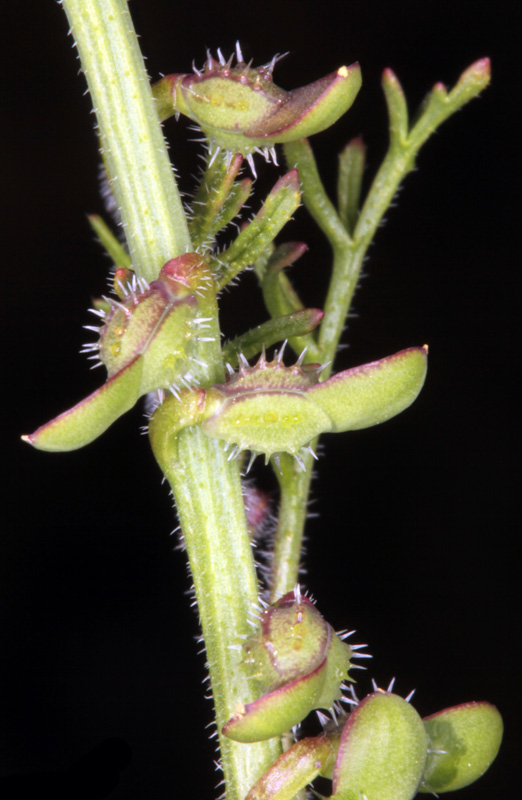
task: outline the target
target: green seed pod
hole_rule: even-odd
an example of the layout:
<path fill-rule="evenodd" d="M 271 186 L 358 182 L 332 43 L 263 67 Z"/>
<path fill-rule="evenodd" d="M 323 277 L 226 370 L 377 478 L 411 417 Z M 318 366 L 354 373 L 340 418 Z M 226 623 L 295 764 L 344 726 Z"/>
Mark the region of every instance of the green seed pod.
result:
<path fill-rule="evenodd" d="M 207 435 L 221 439 L 241 450 L 250 450 L 256 453 L 264 453 L 267 459 L 275 453 L 288 452 L 294 455 L 320 433 L 331 429 L 330 417 L 319 406 L 308 399 L 305 391 L 317 381 L 320 368 L 310 369 L 298 366 L 287 369 L 279 358 L 269 363 L 262 355 L 256 366 L 252 369 L 243 362 L 237 375 L 233 376 L 228 383 L 210 388 L 207 394 L 207 409 L 213 412 L 201 425 Z"/>
<path fill-rule="evenodd" d="M 501 742 L 503 730 L 502 719 L 496 707 L 486 702 L 471 702 L 442 710 L 423 719 L 430 743 L 430 749 L 422 782 L 419 791 L 436 794 L 462 788 L 477 780 L 489 767 L 497 755 Z"/>
<path fill-rule="evenodd" d="M 22 440 L 41 450 L 52 452 L 66 452 L 86 445 L 93 441 L 124 413 L 132 408 L 138 400 L 143 368 L 143 359 L 139 355 L 135 360 L 122 369 L 117 375 L 110 379 L 101 387 L 82 401 L 37 429 L 33 434 L 22 436 Z"/>
<path fill-rule="evenodd" d="M 263 354 L 254 368 L 250 367 L 244 359 L 237 375 L 233 375 L 226 384 L 215 386 L 208 390 L 202 427 L 207 435 L 223 440 L 238 451 L 245 450 L 263 454 L 267 460 L 274 454 L 285 452 L 299 458 L 299 451 L 322 432 L 337 432 L 363 428 L 380 423 L 399 413 L 411 404 L 421 390 L 425 378 L 427 348 L 410 348 L 387 358 L 339 373 L 322 383 L 318 383 L 321 367 L 317 365 L 302 365 L 300 360 L 292 367 L 285 367 L 279 354 L 273 362 L 267 362 Z"/>
<path fill-rule="evenodd" d="M 263 611 L 259 632 L 248 639 L 244 644 L 245 660 L 264 694 L 257 700 L 239 708 L 222 730 L 225 735 L 239 742 L 252 742 L 265 740 L 281 734 L 298 724 L 314 709 L 331 707 L 341 696 L 340 684 L 347 679 L 352 651 L 336 634 L 310 601 L 297 589 Z"/>
<path fill-rule="evenodd" d="M 319 775 L 325 775 L 334 762 L 339 737 L 322 735 L 317 737 L 311 737 L 300 740 L 278 758 L 256 783 L 249 792 L 244 800 L 292 800 L 298 793 L 302 789 Z"/>
<path fill-rule="evenodd" d="M 390 800 L 412 800 L 418 789 L 425 765 L 428 740 L 422 720 L 413 707 L 405 700 L 397 695 L 379 690 L 365 697 L 350 714 L 341 736 L 334 772 L 332 800 Z"/>
<path fill-rule="evenodd" d="M 162 120 L 180 111 L 198 124 L 207 138 L 218 147 L 230 152 L 238 152 L 249 157 L 254 150 L 268 150 L 276 144 L 303 138 L 326 129 L 345 113 L 352 104 L 361 84 L 360 65 L 343 66 L 333 73 L 307 86 L 288 92 L 274 85 L 271 75 L 277 58 L 267 65 L 253 69 L 243 61 L 241 50 L 236 46 L 237 64 L 232 66 L 233 56 L 227 63 L 218 51 L 219 61 L 209 54 L 203 70 L 195 70 L 193 74 L 176 74 L 168 75 L 152 87 L 158 106 L 158 114 Z"/>
<path fill-rule="evenodd" d="M 166 263 L 160 272 L 158 279 L 149 285 L 135 278 L 119 287 L 123 296 L 121 300 L 105 298 L 110 307 L 108 311 L 99 310 L 95 311 L 103 320 L 99 342 L 87 345 L 84 352 L 88 352 L 107 367 L 108 379 L 104 385 L 75 406 L 41 427 L 31 435 L 22 438 L 39 449 L 54 451 L 64 451 L 79 448 L 91 442 L 107 429 L 116 419 L 132 407 L 140 396 L 155 390 L 169 388 L 178 394 L 178 380 L 186 385 L 192 382 L 191 361 L 197 329 L 198 295 L 210 288 L 212 279 L 207 265 L 198 254 L 187 254 Z"/>
<path fill-rule="evenodd" d="M 193 295 L 182 299 L 173 298 L 164 282 L 159 280 L 153 282 L 150 288 L 139 294 L 128 297 L 123 302 L 113 303 L 100 334 L 99 358 L 107 369 L 109 379 L 117 374 L 138 355 L 144 355 L 144 369 L 140 394 L 170 385 L 179 373 L 179 359 L 185 360 L 187 343 L 192 336 L 191 323 L 198 305 Z"/>

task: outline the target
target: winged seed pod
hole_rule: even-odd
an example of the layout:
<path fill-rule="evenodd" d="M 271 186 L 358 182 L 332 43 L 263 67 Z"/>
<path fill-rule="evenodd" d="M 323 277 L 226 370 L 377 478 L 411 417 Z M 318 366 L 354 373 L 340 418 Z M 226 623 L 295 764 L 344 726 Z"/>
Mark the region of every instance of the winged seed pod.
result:
<path fill-rule="evenodd" d="M 377 689 L 336 725 L 329 724 L 320 735 L 300 740 L 276 760 L 250 790 L 245 800 L 291 800 L 318 776 L 333 778 L 333 800 L 410 800 L 421 792 L 435 795 L 469 785 L 486 771 L 497 754 L 502 736 L 502 720 L 496 708 L 487 702 L 473 702 L 445 709 L 422 720 L 409 703 L 396 695 Z"/>
<path fill-rule="evenodd" d="M 268 739 L 283 733 L 299 723 L 315 708 L 330 708 L 341 695 L 340 684 L 348 678 L 352 649 L 338 637 L 310 600 L 302 595 L 298 588 L 264 610 L 261 616 L 259 630 L 244 643 L 245 662 L 264 693 L 257 701 L 239 707 L 223 728 L 224 735 L 239 742 L 249 743 Z"/>
<path fill-rule="evenodd" d="M 294 366 L 286 367 L 282 361 L 282 350 L 271 363 L 262 354 L 254 368 L 241 356 L 239 372 L 231 375 L 227 383 L 192 392 L 182 392 L 180 404 L 168 398 L 153 414 L 149 428 L 151 443 L 157 460 L 165 471 L 177 457 L 175 438 L 182 428 L 199 424 L 208 436 L 222 440 L 230 449 L 230 458 L 244 450 L 250 450 L 253 455 L 264 454 L 266 461 L 282 452 L 292 455 L 300 462 L 300 448 L 306 448 L 317 435 L 324 432 L 341 432 L 369 427 L 385 421 L 407 408 L 419 394 L 425 379 L 427 367 L 427 346 L 407 349 L 386 358 L 338 373 L 323 383 L 319 383 L 320 365 L 302 365 L 302 356 Z"/>
<path fill-rule="evenodd" d="M 271 362 L 267 362 L 263 354 L 253 368 L 244 362 L 226 384 L 215 386 L 207 391 L 203 429 L 210 436 L 221 439 L 238 451 L 247 450 L 265 455 L 267 460 L 276 453 L 285 452 L 298 457 L 300 449 L 307 446 L 318 434 L 325 432 L 340 432 L 368 427 L 382 422 L 399 413 L 412 403 L 420 391 L 425 380 L 427 348 L 409 348 L 384 359 L 338 373 L 323 383 L 319 383 L 320 366 L 296 364 L 285 368 L 280 354 Z"/>
<path fill-rule="evenodd" d="M 421 785 L 418 791 L 436 794 L 462 788 L 477 780 L 489 767 L 497 755 L 501 742 L 503 730 L 502 718 L 495 706 L 486 702 L 470 702 L 442 710 L 423 719 L 430 743 L 430 749 Z"/>
<path fill-rule="evenodd" d="M 249 157 L 256 150 L 273 157 L 274 153 L 269 151 L 277 144 L 293 141 L 322 131 L 338 120 L 351 106 L 361 85 L 360 65 L 343 66 L 333 73 L 311 84 L 288 92 L 276 86 L 271 79 L 277 56 L 269 64 L 256 68 L 245 63 L 238 44 L 236 50 L 237 64 L 232 67 L 233 55 L 226 63 L 218 49 L 218 61 L 209 54 L 202 70 L 194 69 L 193 74 L 170 74 L 152 86 L 160 118 L 165 119 L 176 113 L 182 113 L 197 123 L 212 146 Z"/>
<path fill-rule="evenodd" d="M 190 372 L 192 353 L 197 332 L 198 296 L 210 289 L 212 279 L 207 265 L 200 255 L 192 253 L 171 260 L 165 264 L 156 280 L 149 285 L 145 281 L 134 278 L 129 284 L 119 286 L 123 299 L 105 298 L 109 311 L 95 310 L 104 322 L 99 331 L 99 341 L 85 346 L 84 352 L 90 352 L 107 368 L 108 378 L 105 384 L 78 404 L 39 428 L 34 433 L 21 438 L 39 449 L 50 451 L 66 451 L 79 448 L 91 442 L 107 429 L 117 418 L 134 406 L 139 397 L 151 391 L 170 387 L 177 394 L 178 381 L 186 385 L 193 380 Z"/>
<path fill-rule="evenodd" d="M 428 740 L 421 717 L 407 701 L 398 695 L 379 690 L 365 697 L 350 714 L 342 732 L 333 775 L 332 800 L 359 800 L 364 797 L 368 800 L 412 800 L 416 793 L 422 777 L 427 754 Z"/>

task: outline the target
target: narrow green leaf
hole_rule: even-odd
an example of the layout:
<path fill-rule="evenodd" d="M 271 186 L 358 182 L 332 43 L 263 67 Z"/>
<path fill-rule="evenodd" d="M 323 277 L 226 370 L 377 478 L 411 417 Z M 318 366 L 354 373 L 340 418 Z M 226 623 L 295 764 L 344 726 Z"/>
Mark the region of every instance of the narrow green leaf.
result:
<path fill-rule="evenodd" d="M 295 262 L 308 248 L 304 243 L 290 242 L 281 245 L 275 249 L 261 270 L 256 270 L 259 276 L 265 304 L 268 311 L 273 318 L 284 317 L 302 311 L 303 305 L 289 278 L 282 270 Z M 321 357 L 316 336 L 307 334 L 286 337 L 296 354 L 300 355 L 303 350 L 307 349 L 306 361 L 320 361 Z"/>
<path fill-rule="evenodd" d="M 262 286 L 265 304 L 269 312 L 275 319 L 301 313 L 304 309 L 289 279 L 284 273 L 274 271 Z M 321 353 L 317 341 L 316 335 L 311 333 L 296 335 L 288 335 L 288 342 L 298 357 L 306 347 L 307 352 L 305 359 L 306 363 L 321 361 Z M 321 312 L 321 320 L 325 314 Z"/>
<path fill-rule="evenodd" d="M 382 84 L 388 109 L 390 128 L 390 144 L 392 148 L 404 146 L 408 138 L 408 132 L 409 128 L 407 102 L 402 87 L 397 77 L 391 69 L 388 68 L 383 71 Z"/>
<path fill-rule="evenodd" d="M 363 175 L 364 171 L 366 147 L 360 137 L 351 140 L 339 155 L 338 190 L 338 208 L 341 221 L 351 236 L 355 227 L 358 215 Z"/>
<path fill-rule="evenodd" d="M 213 260 L 213 268 L 218 277 L 216 281 L 218 290 L 227 285 L 244 268 L 254 263 L 264 252 L 282 228 L 291 218 L 300 203 L 299 177 L 296 170 L 292 170 L 279 179 L 266 199 L 261 209 L 254 219 L 247 225 L 243 229 L 232 245 L 217 258 Z"/>
<path fill-rule="evenodd" d="M 247 360 L 257 355 L 264 348 L 293 337 L 302 336 L 314 330 L 320 323 L 323 317 L 323 312 L 319 309 L 304 309 L 270 320 L 226 343 L 223 347 L 223 359 L 235 369 L 238 365 L 238 354 L 243 354 Z"/>
<path fill-rule="evenodd" d="M 221 212 L 217 218 L 215 223 L 210 230 L 210 235 L 214 236 L 235 218 L 248 200 L 251 194 L 253 182 L 250 178 L 245 178 L 240 181 L 236 181 L 224 203 Z"/>
<path fill-rule="evenodd" d="M 117 269 L 128 269 L 131 265 L 131 258 L 124 246 L 119 242 L 103 219 L 98 215 L 93 214 L 88 216 L 88 220 L 96 235 L 100 243 L 104 248 Z"/>
<path fill-rule="evenodd" d="M 235 217 L 248 198 L 251 190 L 252 181 L 247 178 L 240 182 L 234 182 L 241 168 L 243 160 L 242 155 L 236 154 L 232 159 L 228 160 L 222 155 L 214 158 L 204 171 L 201 181 L 192 204 L 192 217 L 189 224 L 189 231 L 195 247 L 206 246 L 210 247 L 217 233 Z M 208 162 L 212 160 L 209 155 Z"/>
<path fill-rule="evenodd" d="M 282 270 L 293 263 L 308 249 L 305 244 L 297 242 L 283 244 L 276 248 L 270 257 L 265 267 L 261 284 L 265 304 L 272 317 L 286 315 L 303 309 L 303 305 L 287 277 L 283 274 Z"/>

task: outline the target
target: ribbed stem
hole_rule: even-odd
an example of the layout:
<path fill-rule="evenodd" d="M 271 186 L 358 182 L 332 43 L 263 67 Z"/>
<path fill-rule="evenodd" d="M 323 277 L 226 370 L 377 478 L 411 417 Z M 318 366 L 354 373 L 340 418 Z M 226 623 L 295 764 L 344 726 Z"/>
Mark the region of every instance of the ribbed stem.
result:
<path fill-rule="evenodd" d="M 247 621 L 258 598 L 257 581 L 247 529 L 237 461 L 227 461 L 221 442 L 209 439 L 197 426 L 185 430 L 178 436 L 176 461 L 165 468 L 165 473 L 173 489 L 192 574 L 205 645 L 214 700 L 218 731 L 235 711 L 237 705 L 254 701 L 258 696 L 243 664 L 241 648 L 242 637 L 252 632 Z M 227 800 L 242 800 L 251 787 L 281 753 L 279 738 L 253 744 L 240 744 L 220 735 L 221 761 L 225 779 Z"/>
<path fill-rule="evenodd" d="M 190 240 L 185 216 L 164 141 L 149 83 L 126 0 L 62 0 L 68 18 L 88 84 L 97 120 L 102 152 L 112 191 L 119 207 L 134 270 L 149 281 L 155 279 L 166 260 L 190 250 Z"/>

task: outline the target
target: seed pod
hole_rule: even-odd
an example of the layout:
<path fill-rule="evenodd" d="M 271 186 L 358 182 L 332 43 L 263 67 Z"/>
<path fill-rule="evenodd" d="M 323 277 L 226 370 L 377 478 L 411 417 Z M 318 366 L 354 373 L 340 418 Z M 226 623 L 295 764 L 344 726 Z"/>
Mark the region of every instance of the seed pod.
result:
<path fill-rule="evenodd" d="M 180 373 L 180 363 L 187 368 L 187 345 L 192 336 L 191 324 L 198 304 L 193 295 L 180 299 L 172 296 L 165 282 L 159 280 L 153 282 L 149 288 L 139 294 L 126 298 L 123 302 L 113 303 L 100 334 L 100 359 L 107 369 L 109 379 L 114 377 L 138 355 L 143 356 L 143 370 L 140 395 L 172 384 Z"/>
<path fill-rule="evenodd" d="M 215 386 L 208 390 L 202 427 L 205 433 L 241 450 L 264 454 L 267 460 L 276 453 L 283 452 L 298 456 L 300 449 L 321 433 L 359 429 L 380 423 L 399 413 L 411 404 L 421 390 L 425 378 L 427 348 L 409 348 L 387 358 L 339 373 L 322 383 L 318 383 L 321 367 L 317 365 L 302 365 L 298 362 L 292 367 L 284 367 L 280 354 L 273 362 L 267 362 L 263 354 L 254 368 L 243 362 L 239 371 L 226 384 Z"/>
<path fill-rule="evenodd" d="M 239 742 L 252 742 L 265 740 L 281 734 L 296 725 L 315 708 L 330 708 L 341 695 L 340 684 L 347 679 L 352 649 L 340 639 L 311 602 L 297 589 L 266 609 L 261 616 L 260 630 L 244 644 L 245 660 L 264 694 L 257 700 L 239 708 L 222 730 L 225 735 Z"/>
<path fill-rule="evenodd" d="M 140 396 L 154 390 L 175 386 L 178 380 L 188 383 L 191 375 L 190 366 L 195 336 L 194 323 L 197 317 L 199 287 L 208 288 L 211 277 L 207 265 L 198 254 L 187 254 L 166 263 L 160 272 L 158 279 L 149 285 L 137 279 L 121 286 L 124 296 L 121 300 L 106 299 L 109 304 L 109 312 L 95 311 L 103 320 L 99 342 L 87 345 L 85 351 L 94 353 L 93 358 L 97 359 L 107 367 L 108 379 L 104 385 L 75 406 L 39 428 L 33 434 L 21 438 L 40 449 L 54 451 L 66 451 L 84 446 L 99 436 L 120 416 L 132 407 Z"/>
<path fill-rule="evenodd" d="M 405 700 L 397 695 L 379 690 L 367 696 L 350 714 L 341 736 L 334 772 L 332 800 L 360 800 L 363 796 L 369 800 L 412 800 L 416 793 L 424 770 L 428 741 L 422 720 L 413 707 Z"/>
<path fill-rule="evenodd" d="M 361 84 L 360 65 L 343 66 L 333 73 L 307 86 L 288 92 L 276 86 L 272 80 L 272 72 L 277 59 L 262 67 L 252 68 L 245 63 L 238 46 L 236 67 L 232 66 L 232 57 L 226 64 L 222 57 L 217 61 L 209 54 L 203 70 L 195 70 L 193 74 L 169 74 L 152 87 L 158 106 L 159 117 L 163 119 L 180 112 L 196 122 L 210 142 L 229 152 L 238 152 L 248 156 L 256 149 L 271 148 L 278 143 L 294 141 L 321 131 L 333 124 L 352 104 Z"/>
<path fill-rule="evenodd" d="M 489 767 L 497 755 L 502 738 L 503 728 L 501 717 L 496 707 L 486 702 L 472 702 L 445 709 L 423 719 L 430 743 L 430 750 L 419 791 L 436 794 L 462 788 L 477 780 Z"/>
<path fill-rule="evenodd" d="M 338 743 L 338 737 L 321 735 L 317 737 L 310 737 L 300 740 L 278 758 L 256 783 L 249 792 L 244 800 L 292 800 L 298 793 L 302 789 L 319 775 L 324 775 L 333 764 Z"/>

